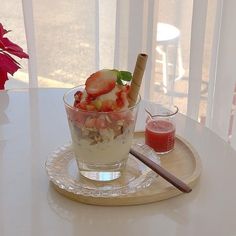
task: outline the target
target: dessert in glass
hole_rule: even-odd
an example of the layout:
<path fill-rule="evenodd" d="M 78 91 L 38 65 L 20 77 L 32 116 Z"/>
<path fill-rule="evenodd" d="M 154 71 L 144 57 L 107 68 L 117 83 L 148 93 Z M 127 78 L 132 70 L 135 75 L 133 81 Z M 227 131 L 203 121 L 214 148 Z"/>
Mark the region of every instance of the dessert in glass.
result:
<path fill-rule="evenodd" d="M 140 99 L 139 95 L 135 104 L 130 106 L 128 95 L 130 91 L 130 83 L 132 76 L 130 72 L 113 70 L 101 70 L 91 75 L 86 81 L 85 85 L 78 86 L 65 93 L 64 100 L 72 141 L 72 145 L 80 174 L 89 179 L 99 181 L 109 181 L 119 178 L 126 164 L 132 142 L 136 119 Z"/>

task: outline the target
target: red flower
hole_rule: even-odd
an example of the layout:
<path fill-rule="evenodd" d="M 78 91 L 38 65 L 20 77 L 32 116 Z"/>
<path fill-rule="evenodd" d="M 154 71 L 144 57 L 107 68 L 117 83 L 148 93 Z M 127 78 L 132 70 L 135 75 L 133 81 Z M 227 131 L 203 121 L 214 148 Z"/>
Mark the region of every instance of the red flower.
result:
<path fill-rule="evenodd" d="M 19 58 L 29 58 L 28 54 L 25 53 L 22 48 L 10 41 L 8 38 L 7 38 L 3 36 L 9 32 L 11 32 L 4 29 L 2 24 L 0 22 L 0 89 L 4 89 L 5 82 L 9 79 L 7 75 L 8 73 L 12 75 L 20 68 L 20 64 L 10 55 L 13 55 Z"/>

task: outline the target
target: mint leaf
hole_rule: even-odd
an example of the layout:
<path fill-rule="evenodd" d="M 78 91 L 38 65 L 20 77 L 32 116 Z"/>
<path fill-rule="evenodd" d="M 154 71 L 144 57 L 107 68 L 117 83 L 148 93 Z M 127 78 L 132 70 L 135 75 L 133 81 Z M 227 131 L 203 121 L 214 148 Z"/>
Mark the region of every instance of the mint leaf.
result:
<path fill-rule="evenodd" d="M 122 81 L 118 76 L 116 82 L 120 85 L 124 85 Z"/>
<path fill-rule="evenodd" d="M 126 71 L 120 71 L 118 74 L 118 75 L 121 79 L 122 80 L 127 81 L 131 81 L 132 79 L 132 74 L 130 72 Z"/>
<path fill-rule="evenodd" d="M 115 69 L 111 70 L 114 71 L 116 74 L 117 78 L 116 83 L 117 81 L 117 84 L 121 85 L 125 85 L 126 83 L 124 82 L 128 82 L 132 80 L 132 74 L 130 72 L 126 71 L 119 71 Z"/>

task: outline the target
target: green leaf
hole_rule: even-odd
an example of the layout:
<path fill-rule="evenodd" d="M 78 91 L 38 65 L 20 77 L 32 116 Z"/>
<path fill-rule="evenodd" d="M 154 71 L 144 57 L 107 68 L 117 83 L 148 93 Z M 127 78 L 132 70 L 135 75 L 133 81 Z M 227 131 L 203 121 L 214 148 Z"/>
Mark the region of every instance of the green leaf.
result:
<path fill-rule="evenodd" d="M 116 82 L 120 85 L 125 85 L 124 81 L 126 81 L 127 82 L 132 80 L 132 74 L 130 72 L 126 71 L 119 71 L 115 69 L 111 70 L 116 73 L 117 78 Z"/>
<path fill-rule="evenodd" d="M 131 81 L 132 79 L 132 74 L 130 72 L 126 71 L 121 71 L 118 73 L 118 77 L 122 79 L 121 80 L 127 81 Z"/>
<path fill-rule="evenodd" d="M 118 76 L 116 81 L 119 85 L 123 85 L 123 83 L 121 79 L 121 77 L 120 79 Z"/>

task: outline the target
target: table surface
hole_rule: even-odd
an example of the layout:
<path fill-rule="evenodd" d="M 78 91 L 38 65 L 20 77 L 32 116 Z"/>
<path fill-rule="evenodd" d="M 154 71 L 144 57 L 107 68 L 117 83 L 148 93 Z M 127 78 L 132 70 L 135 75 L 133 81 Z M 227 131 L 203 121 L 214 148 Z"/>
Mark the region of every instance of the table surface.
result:
<path fill-rule="evenodd" d="M 110 207 L 87 205 L 70 200 L 59 194 L 49 183 L 45 168 L 45 162 L 50 154 L 58 147 L 62 146 L 70 140 L 70 136 L 63 104 L 62 97 L 65 91 L 64 89 L 27 89 L 25 90 L 14 90 L 0 92 L 0 236 L 7 236 L 15 235 L 19 236 L 58 235 L 56 236 L 85 235 L 182 235 L 198 235 L 236 235 L 236 189 L 235 185 L 236 175 L 236 152 L 225 142 L 211 131 L 183 115 L 179 114 L 177 118 L 177 134 L 188 140 L 197 151 L 202 161 L 203 170 L 199 181 L 191 193 L 182 195 L 163 201 L 150 204 L 134 206 Z M 138 129 L 142 128 L 142 115 L 140 114 L 137 126 Z"/>

